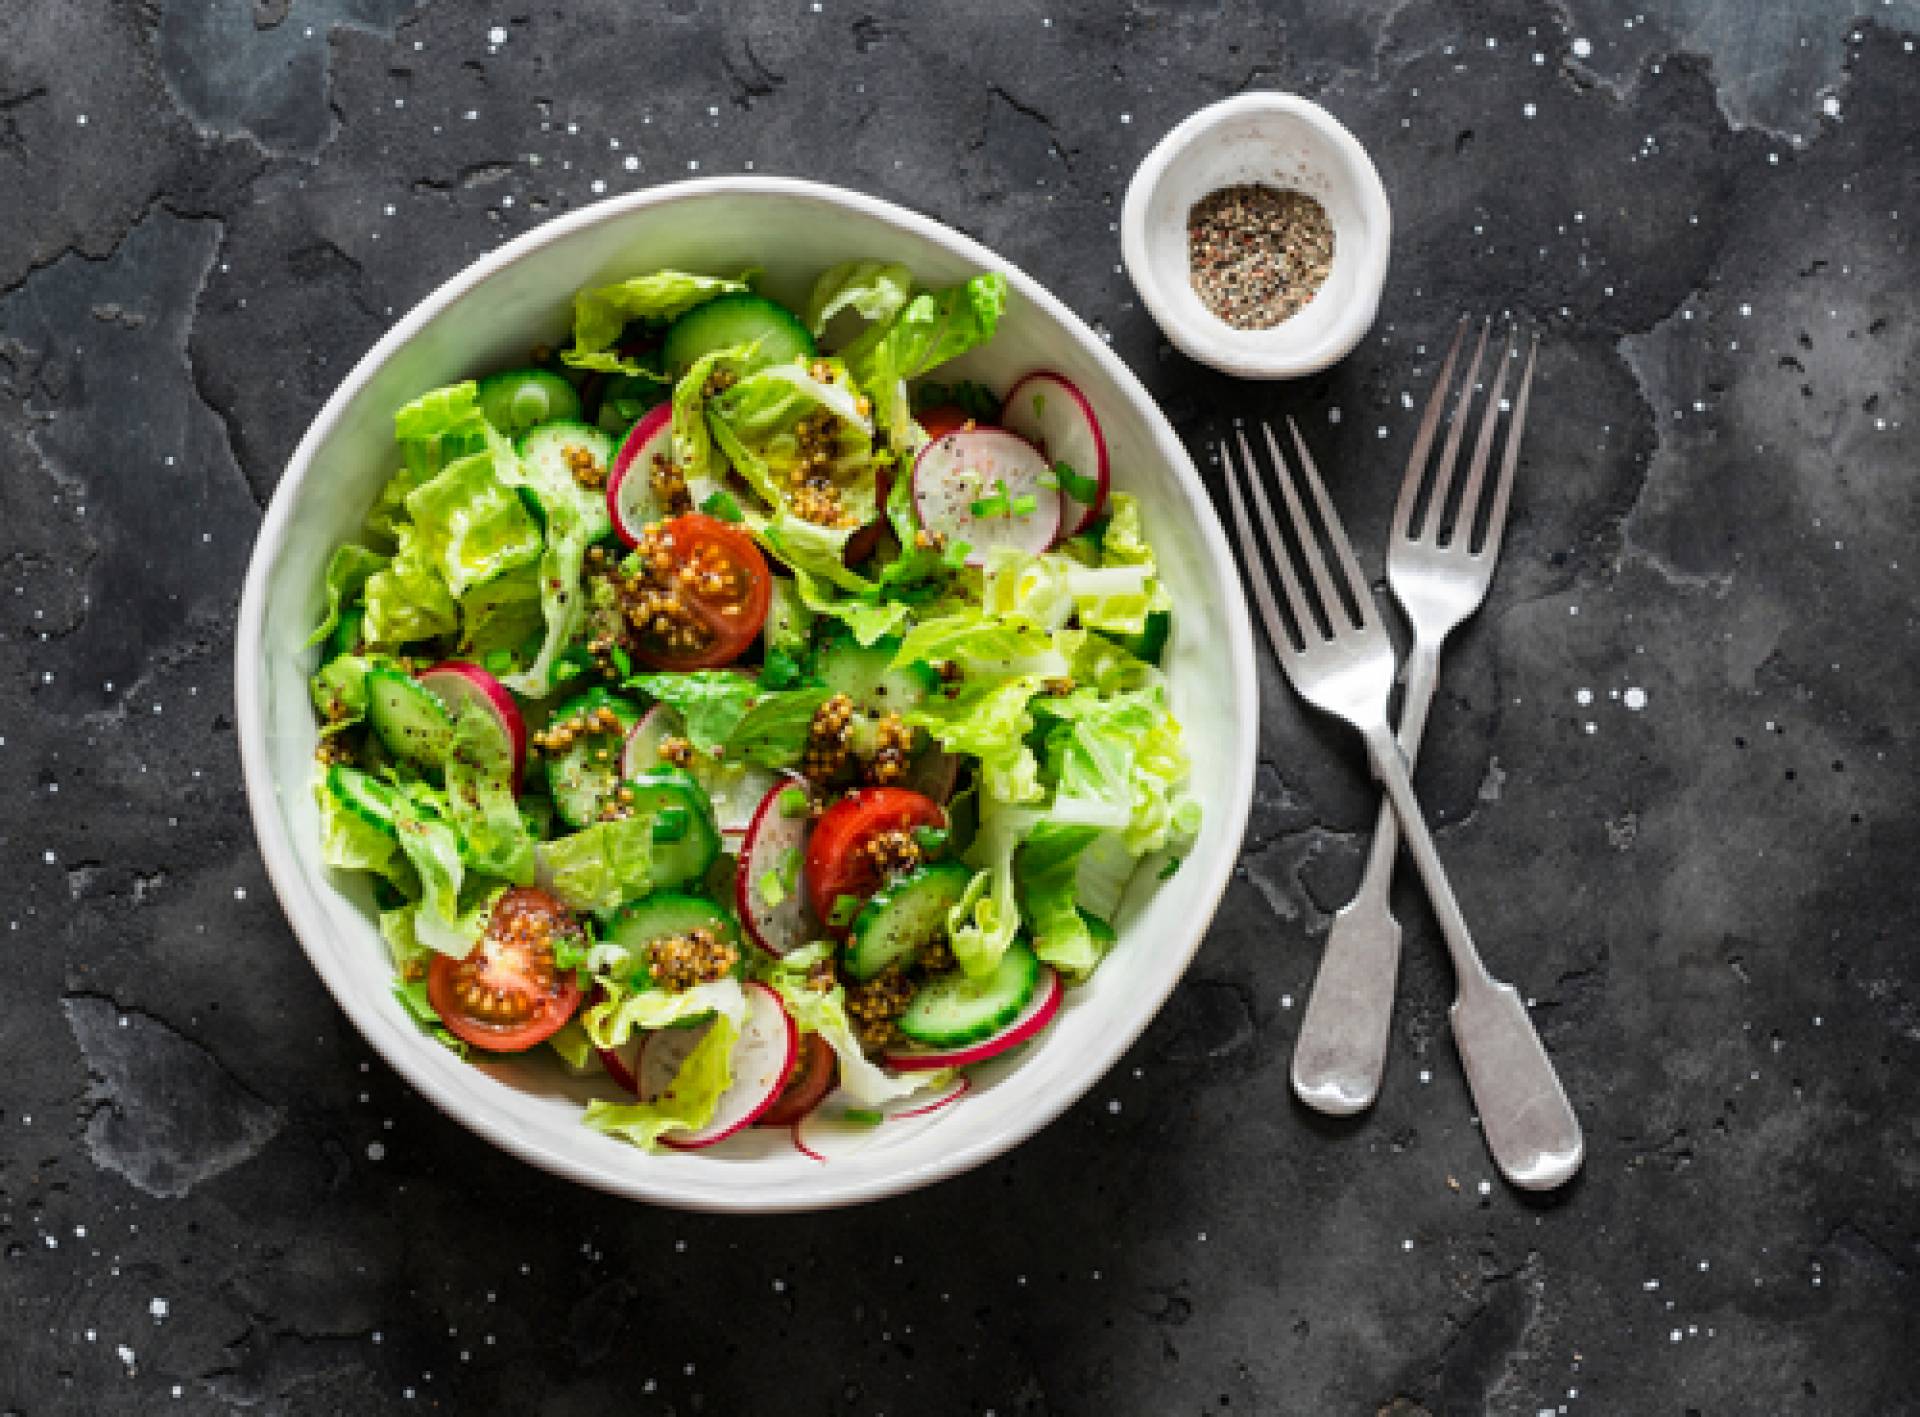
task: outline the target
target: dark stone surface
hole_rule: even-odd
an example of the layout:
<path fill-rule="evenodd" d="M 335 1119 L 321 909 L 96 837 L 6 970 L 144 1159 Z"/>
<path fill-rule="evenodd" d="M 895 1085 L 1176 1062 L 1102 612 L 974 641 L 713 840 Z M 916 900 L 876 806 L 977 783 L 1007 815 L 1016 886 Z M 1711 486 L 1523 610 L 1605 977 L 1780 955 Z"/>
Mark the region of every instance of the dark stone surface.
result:
<path fill-rule="evenodd" d="M 718 1413 L 1894 1413 L 1920 1410 L 1916 1377 L 1920 878 L 1911 716 L 1916 703 L 1914 358 L 1920 187 L 1912 5 L 1606 3 L 887 5 L 352 0 L 81 0 L 0 10 L 0 787 L 8 802 L 0 960 L 0 1410 L 23 1413 L 488 1411 Z M 1529 994 L 1591 1138 L 1584 1178 L 1545 1203 L 1492 1186 L 1443 1021 L 1450 980 L 1429 917 L 1406 891 L 1407 965 L 1387 1093 L 1371 1117 L 1332 1126 L 1289 1101 L 1287 1055 L 1327 919 L 1356 879 L 1373 801 L 1351 746 L 1268 677 L 1264 762 L 1243 867 L 1188 983 L 1114 1076 L 1017 1155 L 931 1192 L 853 1213 L 761 1223 L 660 1213 L 569 1188 L 488 1149 L 374 1065 L 297 952 L 253 854 L 231 737 L 229 646 L 236 591 L 263 498 L 320 400 L 390 319 L 485 248 L 595 194 L 679 178 L 693 166 L 825 177 L 918 206 L 996 245 L 1107 330 L 1197 448 L 1243 412 L 1302 417 L 1357 534 L 1378 548 L 1434 344 L 1458 310 L 1512 311 L 1543 329 L 1543 376 L 1505 561 L 1490 604 L 1453 647 L 1420 781 L 1492 964 Z M 1376 336 L 1327 376 L 1282 391 L 1234 386 L 1171 354 L 1119 275 L 1113 222 L 1132 165 L 1186 111 L 1249 84 L 1316 95 L 1372 146 L 1398 210 L 1397 256 Z"/>

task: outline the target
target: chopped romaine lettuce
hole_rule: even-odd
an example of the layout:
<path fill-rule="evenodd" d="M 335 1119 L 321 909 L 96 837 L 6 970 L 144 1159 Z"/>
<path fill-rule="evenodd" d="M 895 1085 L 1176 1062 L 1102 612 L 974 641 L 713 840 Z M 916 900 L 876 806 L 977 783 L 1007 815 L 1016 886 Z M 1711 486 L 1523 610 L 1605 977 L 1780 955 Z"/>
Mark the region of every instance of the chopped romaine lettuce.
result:
<path fill-rule="evenodd" d="M 875 1108 L 910 1095 L 946 1077 L 945 1073 L 925 1072 L 912 1075 L 890 1074 L 869 1060 L 859 1045 L 846 1010 L 845 988 L 838 984 L 825 991 L 813 988 L 807 977 L 817 964 L 833 955 L 835 946 L 828 942 L 818 942 L 790 951 L 773 963 L 766 980 L 779 994 L 800 1031 L 818 1033 L 828 1042 L 839 1060 L 840 1086 L 856 1103 Z"/>
<path fill-rule="evenodd" d="M 539 560 L 544 545 L 541 530 L 517 491 L 497 476 L 494 456 L 484 451 L 460 458 L 408 495 L 406 505 L 424 553 L 435 564 L 449 592 L 457 598 L 507 572 Z"/>
<path fill-rule="evenodd" d="M 853 261 L 829 269 L 814 282 L 809 302 L 806 323 L 816 337 L 824 336 L 833 317 L 849 309 L 870 324 L 891 320 L 912 296 L 912 274 L 905 265 L 875 261 Z"/>
<path fill-rule="evenodd" d="M 887 323 L 874 325 L 842 353 L 858 384 L 872 397 L 877 421 L 889 431 L 895 447 L 911 446 L 913 426 L 907 394 L 907 382 L 991 339 L 1006 304 L 1007 288 L 1004 275 L 989 272 L 942 291 L 918 294 Z"/>
<path fill-rule="evenodd" d="M 387 564 L 390 557 L 351 542 L 336 547 L 329 559 L 324 578 L 328 607 L 326 614 L 307 642 L 308 646 L 318 645 L 332 635 L 339 624 L 342 612 L 361 592 L 368 578 Z"/>
<path fill-rule="evenodd" d="M 397 529 L 398 547 L 391 562 L 371 575 L 364 586 L 365 609 L 364 637 L 372 648 L 390 649 L 452 633 L 458 622 L 457 605 L 438 569 L 431 544 L 414 525 L 404 524 Z"/>
<path fill-rule="evenodd" d="M 638 813 L 626 818 L 600 822 L 576 832 L 544 843 L 537 849 L 538 873 L 557 899 L 577 910 L 603 912 L 645 894 L 650 884 L 655 820 L 651 814 Z"/>
<path fill-rule="evenodd" d="M 534 874 L 534 839 L 517 804 L 513 788 L 513 755 L 510 741 L 494 714 L 471 704 L 459 714 L 445 771 L 449 813 L 459 837 L 465 864 L 475 872 L 520 885 L 530 884 Z"/>
<path fill-rule="evenodd" d="M 720 294 L 747 289 L 745 278 L 729 279 L 665 270 L 604 286 L 579 291 L 574 300 L 574 348 L 563 352 L 562 360 L 572 367 L 632 375 L 644 372 L 641 363 L 610 352 L 629 321 L 640 320 L 666 322 Z"/>
<path fill-rule="evenodd" d="M 688 739 L 701 751 L 710 752 L 724 746 L 761 692 L 754 679 L 733 670 L 638 674 L 626 680 L 627 686 L 640 689 L 659 702 L 667 704 L 680 714 Z"/>
<path fill-rule="evenodd" d="M 629 1104 L 611 1103 L 597 1097 L 589 1101 L 584 1120 L 589 1127 L 650 1150 L 666 1132 L 697 1129 L 711 1119 L 719 1100 L 732 1083 L 731 1061 L 739 1026 L 729 1017 L 717 1017 L 681 1065 L 672 1084 L 655 1101 Z"/>

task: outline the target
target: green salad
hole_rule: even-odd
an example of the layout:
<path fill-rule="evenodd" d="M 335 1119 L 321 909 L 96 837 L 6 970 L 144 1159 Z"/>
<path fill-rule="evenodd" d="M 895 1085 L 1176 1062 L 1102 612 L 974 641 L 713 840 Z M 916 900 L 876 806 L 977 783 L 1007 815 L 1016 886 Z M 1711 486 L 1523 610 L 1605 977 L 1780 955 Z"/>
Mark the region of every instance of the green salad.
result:
<path fill-rule="evenodd" d="M 571 348 L 533 351 L 526 366 L 425 392 L 395 412 L 395 466 L 356 540 L 331 553 L 311 687 L 320 733 L 316 789 L 325 864 L 370 877 L 401 1007 L 456 1053 L 546 1050 L 600 1082 L 585 1123 L 640 1146 L 705 1147 L 750 1125 L 789 1126 L 804 1152 L 809 1123 L 879 1125 L 958 1097 L 968 1068 L 1035 1039 L 1112 945 L 1122 895 L 1176 869 L 1200 822 L 1161 667 L 1174 613 L 1135 499 L 1113 488 L 1107 443 L 1093 404 L 1064 373 L 1032 370 L 994 390 L 942 367 L 991 341 L 1008 297 L 999 274 L 923 291 L 903 266 L 862 260 L 823 272 L 802 310 L 763 295 L 755 272 L 728 277 L 663 270 L 577 293 Z"/>

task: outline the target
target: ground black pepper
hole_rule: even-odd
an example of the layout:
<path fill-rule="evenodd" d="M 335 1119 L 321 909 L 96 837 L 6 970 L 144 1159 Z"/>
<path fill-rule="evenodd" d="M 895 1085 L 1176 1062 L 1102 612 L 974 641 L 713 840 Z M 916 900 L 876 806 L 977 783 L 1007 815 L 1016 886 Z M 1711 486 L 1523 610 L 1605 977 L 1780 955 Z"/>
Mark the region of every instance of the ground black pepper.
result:
<path fill-rule="evenodd" d="M 1315 297 L 1331 270 L 1335 235 L 1325 208 L 1311 195 L 1261 184 L 1239 184 L 1215 190 L 1194 204 L 1188 215 L 1189 278 L 1202 303 L 1224 322 L 1238 329 L 1268 328 L 1290 318 Z"/>

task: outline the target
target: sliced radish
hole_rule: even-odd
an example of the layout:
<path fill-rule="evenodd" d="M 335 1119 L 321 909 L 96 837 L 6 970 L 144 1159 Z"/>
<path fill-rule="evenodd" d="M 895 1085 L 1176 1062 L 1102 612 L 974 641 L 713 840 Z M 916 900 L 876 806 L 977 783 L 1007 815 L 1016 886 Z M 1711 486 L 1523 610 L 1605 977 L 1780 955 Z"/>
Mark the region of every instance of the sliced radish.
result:
<path fill-rule="evenodd" d="M 697 1149 L 712 1145 L 751 1125 L 777 1099 L 795 1059 L 799 1033 L 775 991 L 763 984 L 751 982 L 744 986 L 749 1009 L 731 1053 L 732 1082 L 719 1098 L 709 1122 L 696 1130 L 664 1134 L 662 1143 L 678 1149 Z M 639 1054 L 638 1075 L 640 1097 L 654 1101 L 669 1090 L 683 1063 L 708 1030 L 703 1028 L 667 1028 L 649 1034 Z"/>
<path fill-rule="evenodd" d="M 924 795 L 943 806 L 950 801 L 957 785 L 962 762 L 961 758 L 936 746 L 927 746 L 910 764 L 902 785 Z"/>
<path fill-rule="evenodd" d="M 1081 502 L 1063 487 L 1060 493 L 1062 505 L 1061 536 L 1073 536 L 1090 524 L 1105 504 L 1111 485 L 1110 461 L 1104 435 L 1090 403 L 1072 382 L 1053 372 L 1038 372 L 1021 379 L 1007 395 L 1002 415 L 1004 426 L 1033 443 L 1051 464 L 1063 461 L 1077 473 L 1098 483 L 1092 503 Z"/>
<path fill-rule="evenodd" d="M 950 1080 L 939 1092 L 913 1094 L 877 1109 L 858 1108 L 842 1091 L 833 1093 L 792 1127 L 795 1148 L 812 1160 L 824 1163 L 853 1156 L 875 1145 L 897 1143 L 924 1129 L 970 1089 L 970 1080 L 963 1076 Z M 871 1117 L 873 1109 L 881 1113 L 878 1122 Z"/>
<path fill-rule="evenodd" d="M 648 525 L 661 520 L 669 514 L 655 494 L 651 474 L 657 458 L 672 459 L 671 404 L 661 404 L 644 415 L 629 432 L 614 459 L 607 483 L 607 499 L 610 516 L 617 534 L 630 547 L 637 546 L 640 532 Z"/>
<path fill-rule="evenodd" d="M 446 661 L 419 672 L 416 676 L 420 683 L 431 691 L 456 715 L 469 704 L 478 705 L 492 715 L 508 739 L 513 759 L 512 779 L 515 792 L 519 790 L 527 754 L 528 734 L 524 718 L 512 695 L 497 678 L 477 665 L 463 661 Z"/>
<path fill-rule="evenodd" d="M 779 782 L 761 799 L 743 839 L 735 882 L 736 911 L 755 944 L 777 956 L 822 937 L 822 926 L 809 908 L 803 861 L 812 820 L 805 814 L 790 816 L 783 810 L 781 798 L 788 789 L 799 785 L 799 780 L 791 778 Z M 762 886 L 770 874 L 782 884 L 779 901 L 769 904 Z"/>
<path fill-rule="evenodd" d="M 1056 972 L 1043 965 L 1042 977 L 1032 999 L 1006 1028 L 983 1041 L 951 1049 L 905 1049 L 888 1052 L 883 1059 L 886 1066 L 903 1071 L 928 1070 L 961 1067 L 984 1061 L 1030 1040 L 1050 1023 L 1061 1006 L 1064 988 Z"/>
<path fill-rule="evenodd" d="M 967 564 L 983 567 L 990 549 L 1004 546 L 1036 555 L 1056 542 L 1060 529 L 1062 508 L 1048 461 L 1030 442 L 1004 429 L 983 427 L 952 433 L 926 444 L 912 469 L 916 519 L 922 527 L 969 547 Z M 1023 499 L 1032 501 L 1032 510 L 1013 514 Z"/>
<path fill-rule="evenodd" d="M 696 751 L 687 768 L 709 795 L 721 832 L 733 837 L 743 836 L 764 796 L 779 780 L 776 772 L 743 762 L 721 762 Z M 628 735 L 623 751 L 622 774 L 631 780 L 660 766 L 659 747 L 669 737 L 684 736 L 684 719 L 669 704 L 655 704 Z"/>

